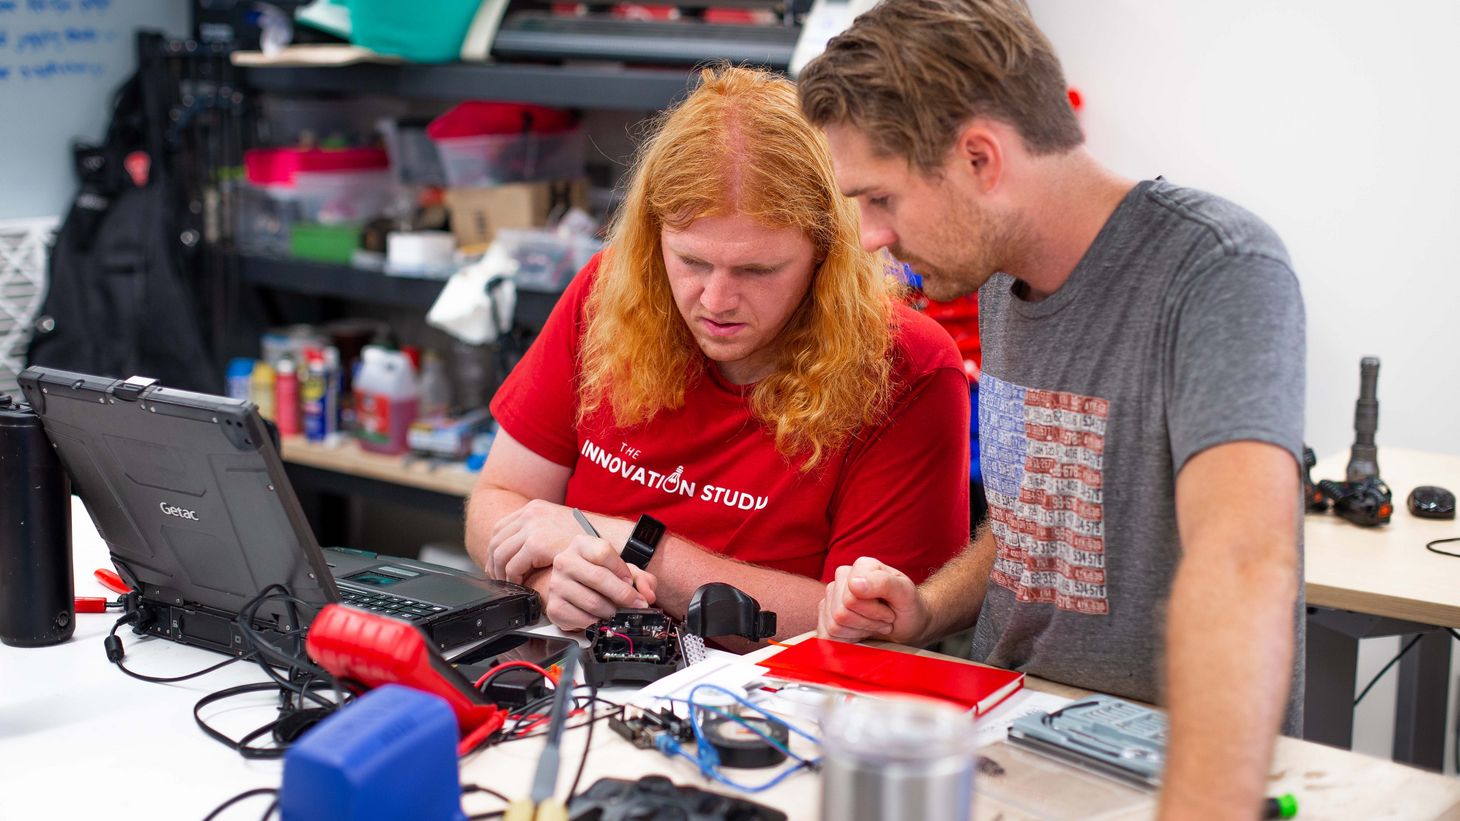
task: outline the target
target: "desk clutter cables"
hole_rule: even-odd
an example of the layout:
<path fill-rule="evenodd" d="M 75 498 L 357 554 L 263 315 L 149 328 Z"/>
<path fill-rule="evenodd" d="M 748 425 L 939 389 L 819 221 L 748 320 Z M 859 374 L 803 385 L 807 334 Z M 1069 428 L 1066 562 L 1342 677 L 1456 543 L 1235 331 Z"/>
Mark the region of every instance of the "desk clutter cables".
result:
<path fill-rule="evenodd" d="M 249 759 L 284 759 L 282 787 L 248 790 L 217 806 L 208 819 L 249 798 L 272 796 L 265 819 L 277 810 L 288 820 L 464 819 L 462 796 L 483 792 L 507 805 L 469 818 L 545 821 L 632 819 L 670 815 L 691 820 L 784 821 L 784 814 L 744 799 L 707 792 L 652 776 L 635 781 L 604 779 L 579 792 L 595 724 L 608 717 L 617 729 L 639 726 L 642 745 L 691 762 L 706 778 L 739 791 L 760 792 L 820 762 L 791 752 L 790 733 L 820 742 L 726 689 L 701 684 L 688 694 L 688 718 L 674 718 L 672 733 L 624 716 L 623 708 L 598 697 L 599 682 L 644 680 L 624 664 L 662 669 L 704 654 L 697 636 L 657 611 L 620 613 L 609 628 L 590 628 L 593 644 L 584 657 L 586 685 L 571 685 L 580 650 L 570 640 L 560 663 L 544 666 L 521 660 L 497 661 L 473 679 L 445 659 L 417 626 L 341 605 L 327 605 L 311 620 L 302 617 L 310 609 L 281 585 L 272 585 L 241 607 L 235 624 L 242 639 L 238 654 L 187 676 L 153 677 L 127 667 L 119 630 L 125 626 L 144 634 L 149 616 L 130 590 L 117 600 L 124 611 L 105 639 L 107 657 L 126 675 L 148 682 L 170 683 L 192 679 L 237 662 L 256 662 L 268 680 L 231 687 L 204 696 L 194 706 L 194 720 L 205 734 Z M 515 800 L 491 787 L 459 783 L 459 760 L 490 747 L 536 737 L 547 738 L 529 798 Z M 775 613 L 761 613 L 754 600 L 729 585 L 707 585 L 695 594 L 694 627 L 760 639 L 775 632 Z M 277 714 L 271 721 L 234 738 L 205 719 L 209 709 L 242 695 L 277 692 Z M 564 801 L 555 800 L 560 738 L 565 728 L 587 727 L 584 751 Z M 762 784 L 743 784 L 721 769 L 782 766 L 791 763 Z M 258 610 L 269 602 L 283 603 L 286 620 L 276 629 L 259 629 Z"/>

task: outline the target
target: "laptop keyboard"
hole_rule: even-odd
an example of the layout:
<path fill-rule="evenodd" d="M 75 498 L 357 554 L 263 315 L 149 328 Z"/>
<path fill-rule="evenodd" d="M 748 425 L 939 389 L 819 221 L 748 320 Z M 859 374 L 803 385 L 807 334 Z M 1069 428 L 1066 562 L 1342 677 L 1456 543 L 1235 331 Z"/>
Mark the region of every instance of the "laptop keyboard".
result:
<path fill-rule="evenodd" d="M 341 587 L 339 589 L 342 603 L 364 610 L 408 621 L 419 621 L 431 616 L 446 611 L 445 607 L 423 603 L 397 596 L 368 591 L 359 591 Z"/>

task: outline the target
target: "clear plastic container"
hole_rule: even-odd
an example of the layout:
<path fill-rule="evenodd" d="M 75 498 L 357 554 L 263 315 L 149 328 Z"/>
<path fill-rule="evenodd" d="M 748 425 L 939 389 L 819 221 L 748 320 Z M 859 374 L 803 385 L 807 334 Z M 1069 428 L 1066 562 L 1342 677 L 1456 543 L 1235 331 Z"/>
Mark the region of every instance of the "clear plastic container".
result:
<path fill-rule="evenodd" d="M 395 199 L 396 185 L 389 170 L 320 172 L 299 172 L 294 175 L 294 194 L 300 221 L 331 225 L 362 223 L 387 212 Z"/>
<path fill-rule="evenodd" d="M 503 183 L 577 178 L 584 175 L 586 162 L 586 139 L 582 130 L 577 128 L 561 132 L 453 137 L 435 140 L 448 185 L 455 187 L 484 187 Z"/>
<path fill-rule="evenodd" d="M 289 252 L 291 228 L 300 220 L 298 203 L 293 189 L 288 187 L 240 183 L 235 190 L 235 212 L 234 241 L 239 250 L 246 253 L 280 256 L 286 256 Z"/>
<path fill-rule="evenodd" d="M 573 277 L 603 245 L 596 238 L 578 235 L 565 237 L 551 230 L 527 230 L 502 228 L 497 231 L 495 242 L 504 246 L 509 256 L 517 261 L 517 269 L 513 278 L 518 288 L 529 291 L 551 293 L 561 292 Z"/>

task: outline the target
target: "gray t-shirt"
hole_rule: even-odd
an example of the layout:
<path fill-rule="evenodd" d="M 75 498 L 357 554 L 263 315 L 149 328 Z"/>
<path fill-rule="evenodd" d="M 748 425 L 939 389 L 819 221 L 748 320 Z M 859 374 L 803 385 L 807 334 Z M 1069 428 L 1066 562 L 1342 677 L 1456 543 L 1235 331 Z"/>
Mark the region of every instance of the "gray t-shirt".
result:
<path fill-rule="evenodd" d="M 973 640 L 974 658 L 1037 676 L 1146 701 L 1164 702 L 1161 682 L 1165 608 L 1180 552 L 1175 505 L 1175 478 L 1189 457 L 1217 444 L 1250 439 L 1279 445 L 1302 463 L 1305 319 L 1299 287 L 1284 246 L 1274 232 L 1254 215 L 1218 197 L 1158 180 L 1138 183 L 1119 205 L 1063 286 L 1041 302 L 1021 300 L 1012 277 L 997 274 L 980 291 L 981 336 L 984 358 L 978 398 L 983 472 L 997 556 Z M 1286 731 L 1300 727 L 1303 657 L 1301 592 L 1292 623 L 1272 624 L 1272 630 L 1295 630 L 1298 641 Z"/>

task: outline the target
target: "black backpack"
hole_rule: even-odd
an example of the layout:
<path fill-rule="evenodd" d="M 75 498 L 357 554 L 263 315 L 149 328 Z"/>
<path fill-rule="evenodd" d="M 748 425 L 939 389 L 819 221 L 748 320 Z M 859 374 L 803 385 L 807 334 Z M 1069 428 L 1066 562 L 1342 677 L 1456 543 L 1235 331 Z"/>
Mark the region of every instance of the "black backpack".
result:
<path fill-rule="evenodd" d="M 116 91 L 110 125 L 103 146 L 75 145 L 74 152 L 81 187 L 50 251 L 47 292 L 26 354 L 27 363 L 114 377 L 149 375 L 172 387 L 216 393 L 222 388 L 222 377 L 202 332 L 203 320 L 193 289 L 196 266 L 182 235 L 198 236 L 188 224 L 186 201 L 177 181 L 165 140 L 172 80 L 163 60 L 161 35 L 144 31 L 138 35 L 138 70 Z"/>

